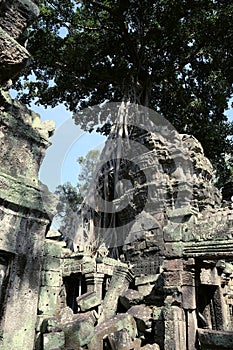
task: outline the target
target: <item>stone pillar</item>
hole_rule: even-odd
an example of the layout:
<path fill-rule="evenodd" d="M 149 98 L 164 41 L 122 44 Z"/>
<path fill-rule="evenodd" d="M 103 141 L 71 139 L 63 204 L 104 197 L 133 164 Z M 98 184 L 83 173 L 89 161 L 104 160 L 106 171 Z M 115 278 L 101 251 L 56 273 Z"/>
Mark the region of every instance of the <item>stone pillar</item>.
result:
<path fill-rule="evenodd" d="M 184 263 L 183 259 L 177 258 L 169 259 L 164 260 L 164 269 L 163 276 L 164 280 L 165 302 L 165 306 L 163 311 L 164 327 L 164 350 L 176 350 L 178 349 L 187 350 L 186 345 L 186 324 L 185 313 L 182 307 L 182 274 L 184 267 Z"/>
<path fill-rule="evenodd" d="M 185 310 L 186 316 L 187 337 L 187 350 L 196 350 L 197 335 L 197 317 L 196 310 Z"/>
<path fill-rule="evenodd" d="M 85 279 L 87 288 L 87 292 L 94 292 L 95 290 L 95 280 L 94 273 L 88 273 L 86 274 L 85 275 Z"/>
<path fill-rule="evenodd" d="M 177 306 L 166 306 L 164 309 L 163 313 L 165 329 L 164 348 L 164 350 L 185 350 L 186 348 L 186 323 L 184 310 Z"/>
<path fill-rule="evenodd" d="M 195 344 L 196 342 L 197 320 L 196 305 L 196 300 L 195 277 L 195 260 L 192 258 L 188 258 L 190 259 L 184 260 L 184 265 L 182 275 L 182 306 L 185 311 L 186 317 L 187 339 L 187 350 L 195 350 L 196 348 Z"/>
<path fill-rule="evenodd" d="M 102 291 L 103 287 L 104 275 L 103 273 L 89 273 L 85 274 L 85 279 L 87 287 L 87 292 L 93 292 L 95 291 L 100 299 L 101 301 L 102 297 Z"/>
<path fill-rule="evenodd" d="M 99 320 L 100 322 L 109 318 L 113 317 L 115 315 L 117 308 L 119 295 L 120 296 L 126 289 L 127 291 L 130 281 L 132 281 L 133 276 L 129 269 L 128 269 L 127 265 L 123 266 L 124 265 L 120 266 L 117 266 L 114 271 L 113 274 L 109 287 L 104 299 L 103 306 L 103 311 L 101 315 Z"/>
<path fill-rule="evenodd" d="M 104 278 L 104 274 L 96 273 L 95 278 L 95 290 L 97 294 L 100 299 L 101 300 L 102 300 L 103 284 Z"/>

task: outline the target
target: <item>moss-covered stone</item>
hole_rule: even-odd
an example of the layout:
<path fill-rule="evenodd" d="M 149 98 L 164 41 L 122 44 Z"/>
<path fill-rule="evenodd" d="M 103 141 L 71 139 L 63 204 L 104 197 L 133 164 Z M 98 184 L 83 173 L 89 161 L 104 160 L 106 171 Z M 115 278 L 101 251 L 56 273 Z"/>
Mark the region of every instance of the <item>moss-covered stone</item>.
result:
<path fill-rule="evenodd" d="M 79 350 L 80 346 L 83 346 L 89 344 L 91 340 L 94 336 L 94 325 L 90 322 L 89 321 L 85 315 L 83 316 L 79 315 L 81 316 L 76 319 L 61 326 L 65 334 L 65 344 L 67 349 L 70 349 Z"/>
<path fill-rule="evenodd" d="M 64 348 L 65 342 L 65 336 L 63 332 L 57 332 L 55 333 L 48 333 L 43 335 L 43 350 L 59 350 Z"/>
<path fill-rule="evenodd" d="M 77 300 L 77 304 L 80 308 L 82 312 L 88 311 L 89 310 L 95 307 L 100 305 L 101 303 L 101 301 L 96 292 L 89 292 L 82 295 L 75 300 Z"/>

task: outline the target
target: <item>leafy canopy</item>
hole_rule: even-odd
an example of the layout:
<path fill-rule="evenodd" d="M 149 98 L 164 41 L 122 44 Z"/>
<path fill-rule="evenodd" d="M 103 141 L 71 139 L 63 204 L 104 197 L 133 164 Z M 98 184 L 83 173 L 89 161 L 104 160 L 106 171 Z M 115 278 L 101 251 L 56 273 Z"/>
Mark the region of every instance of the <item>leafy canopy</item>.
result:
<path fill-rule="evenodd" d="M 85 197 L 93 180 L 96 166 L 99 159 L 100 154 L 100 150 L 91 150 L 85 155 L 87 156 L 83 157 L 82 156 L 78 158 L 78 162 L 81 166 L 81 171 L 79 175 L 78 176 L 78 186 L 79 191 L 83 197 Z"/>
<path fill-rule="evenodd" d="M 80 109 L 107 101 L 121 101 L 125 99 L 150 107 L 163 115 L 181 132 L 190 133 L 197 137 L 202 143 L 207 157 L 209 157 L 221 175 L 220 183 L 226 180 L 227 173 L 223 154 L 231 152 L 232 142 L 229 137 L 232 133 L 232 126 L 223 115 L 233 91 L 233 1 L 219 0 L 86 0 L 81 1 L 67 0 L 38 0 L 42 14 L 32 29 L 29 37 L 28 48 L 34 59 L 24 72 L 28 93 L 21 98 L 27 103 L 36 98 L 38 103 L 53 106 L 63 102 L 72 112 Z M 105 121 L 99 116 L 89 116 L 76 114 L 76 122 L 84 129 L 90 129 Z M 33 71 L 37 81 L 31 82 L 27 79 Z M 22 79 L 15 84 L 18 90 L 22 89 Z M 109 129 L 104 126 L 101 131 L 106 133 Z"/>
<path fill-rule="evenodd" d="M 90 185 L 93 180 L 94 171 L 99 158 L 100 152 L 99 150 L 90 150 L 85 157 L 79 157 L 77 161 L 81 166 L 81 170 L 78 176 L 78 182 L 77 186 L 73 186 L 71 183 L 67 182 L 62 185 L 58 186 L 55 192 L 58 196 L 57 213 L 56 218 L 60 225 L 60 230 L 64 236 L 68 234 L 72 229 L 72 228 L 75 223 L 77 213 L 80 209 L 82 203 L 88 191 Z"/>

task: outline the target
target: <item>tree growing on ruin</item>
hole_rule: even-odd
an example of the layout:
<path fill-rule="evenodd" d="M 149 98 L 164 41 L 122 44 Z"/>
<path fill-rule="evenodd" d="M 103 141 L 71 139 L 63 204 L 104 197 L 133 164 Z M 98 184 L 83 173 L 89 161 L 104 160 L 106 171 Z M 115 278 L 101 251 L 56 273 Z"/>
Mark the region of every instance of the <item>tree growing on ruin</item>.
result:
<path fill-rule="evenodd" d="M 100 152 L 99 150 L 90 150 L 85 157 L 81 156 L 76 160 L 80 164 L 81 168 L 80 172 L 78 176 L 77 186 L 73 186 L 69 181 L 63 184 L 58 186 L 55 193 L 58 197 L 56 220 L 59 223 L 60 227 L 59 229 L 62 233 L 64 235 L 71 230 L 73 224 L 73 220 L 77 214 L 84 199 L 88 191 L 90 185 L 93 179 L 96 164 L 99 158 Z"/>
<path fill-rule="evenodd" d="M 233 42 L 232 34 L 233 2 L 222 0 L 97 0 L 38 0 L 42 12 L 38 21 L 32 28 L 29 36 L 28 47 L 34 58 L 24 72 L 26 92 L 21 97 L 26 104 L 36 97 L 38 103 L 53 107 L 59 103 L 64 103 L 72 112 L 107 101 L 116 101 L 129 100 L 149 107 L 157 111 L 170 121 L 179 132 L 193 134 L 203 145 L 206 156 L 210 158 L 221 177 L 220 183 L 225 182 L 227 175 L 224 154 L 230 152 L 232 145 L 232 124 L 228 122 L 224 112 L 233 91 Z M 101 116 L 85 116 L 76 115 L 76 122 L 84 129 L 92 130 L 95 125 L 103 124 L 101 131 L 105 133 L 109 132 L 109 126 Z M 22 89 L 22 79 L 14 84 L 18 90 Z M 28 77 L 33 71 L 36 81 L 29 81 Z"/>
<path fill-rule="evenodd" d="M 79 175 L 78 176 L 78 184 L 77 186 L 79 191 L 83 198 L 84 197 L 85 197 L 88 191 L 89 187 L 93 180 L 96 165 L 98 161 L 100 155 L 100 151 L 97 149 L 93 150 L 91 150 L 87 153 L 85 157 L 82 156 L 78 158 L 78 162 L 81 166 L 81 170 Z"/>

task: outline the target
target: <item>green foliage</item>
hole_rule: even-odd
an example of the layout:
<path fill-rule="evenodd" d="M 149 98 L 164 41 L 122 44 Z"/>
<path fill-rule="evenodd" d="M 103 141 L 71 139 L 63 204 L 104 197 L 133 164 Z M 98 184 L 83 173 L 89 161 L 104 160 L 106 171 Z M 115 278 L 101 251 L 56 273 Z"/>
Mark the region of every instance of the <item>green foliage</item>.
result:
<path fill-rule="evenodd" d="M 81 170 L 78 176 L 78 182 L 77 187 L 73 186 L 68 182 L 62 185 L 58 186 L 55 192 L 59 197 L 57 207 L 57 214 L 56 216 L 59 222 L 61 223 L 60 230 L 64 235 L 70 231 L 75 219 L 75 215 L 76 215 L 84 198 L 87 193 L 89 187 L 94 175 L 95 167 L 99 158 L 100 152 L 99 150 L 90 150 L 85 157 L 79 157 L 78 162 L 81 166 Z"/>
<path fill-rule="evenodd" d="M 128 99 L 156 110 L 166 117 L 180 132 L 193 134 L 202 144 L 206 154 L 211 160 L 221 177 L 220 184 L 226 180 L 224 153 L 231 153 L 233 128 L 224 115 L 224 110 L 233 91 L 233 33 L 232 29 L 233 13 L 233 2 L 224 0 L 114 0 L 110 1 L 86 0 L 81 1 L 65 0 L 40 0 L 41 14 L 39 20 L 32 28 L 28 47 L 34 59 L 24 72 L 26 81 L 32 71 L 36 75 L 36 82 L 27 82 L 28 94 L 21 96 L 25 103 L 36 97 L 39 104 L 54 106 L 62 102 L 73 111 L 108 101 L 120 101 Z M 77 114 L 76 121 L 82 128 L 90 130 L 95 126 L 105 122 L 104 116 Z M 22 90 L 22 84 L 19 80 L 14 86 Z M 66 34 L 61 36 L 61 29 Z M 103 127 L 104 133 L 109 128 Z"/>
<path fill-rule="evenodd" d="M 78 158 L 78 162 L 82 167 L 82 169 L 78 177 L 78 188 L 83 197 L 86 195 L 91 182 L 93 179 L 94 174 L 96 165 L 99 158 L 100 152 L 99 150 L 90 150 L 85 157 L 80 157 Z"/>
<path fill-rule="evenodd" d="M 73 186 L 68 182 L 64 184 L 59 186 L 58 186 L 55 192 L 58 196 L 58 198 L 57 211 L 56 218 L 60 224 L 60 230 L 62 233 L 64 235 L 70 231 L 73 224 L 73 220 L 74 216 L 77 212 L 83 200 L 83 198 L 77 188 Z"/>

